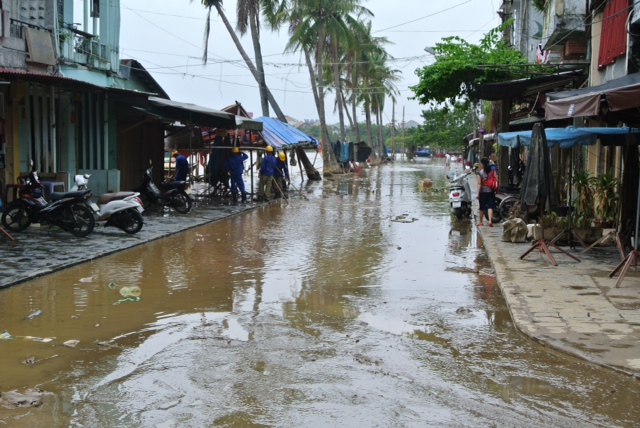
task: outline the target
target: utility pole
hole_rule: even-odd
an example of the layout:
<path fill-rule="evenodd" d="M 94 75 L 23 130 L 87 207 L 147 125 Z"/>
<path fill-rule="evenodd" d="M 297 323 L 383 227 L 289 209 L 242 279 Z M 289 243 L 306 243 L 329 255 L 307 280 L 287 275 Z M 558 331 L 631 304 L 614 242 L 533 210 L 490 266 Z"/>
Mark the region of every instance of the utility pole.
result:
<path fill-rule="evenodd" d="M 403 156 L 406 152 L 406 148 L 405 133 L 406 124 L 405 119 L 405 106 L 403 106 L 402 123 L 402 137 L 403 143 L 402 141 L 403 151 Z"/>
<path fill-rule="evenodd" d="M 396 149 L 395 132 L 395 100 L 393 100 L 392 109 L 391 133 L 391 140 L 393 143 L 392 149 L 395 156 Z"/>

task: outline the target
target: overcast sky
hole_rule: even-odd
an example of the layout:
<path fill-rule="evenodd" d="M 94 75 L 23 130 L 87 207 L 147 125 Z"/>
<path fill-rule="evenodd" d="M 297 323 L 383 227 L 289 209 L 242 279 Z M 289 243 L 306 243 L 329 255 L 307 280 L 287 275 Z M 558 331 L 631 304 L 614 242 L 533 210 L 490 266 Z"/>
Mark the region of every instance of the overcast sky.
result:
<path fill-rule="evenodd" d="M 209 58 L 207 66 L 202 66 L 203 39 L 206 11 L 199 0 L 121 0 L 121 59 L 136 59 L 146 68 L 173 100 L 219 109 L 238 101 L 256 117 L 262 115 L 257 85 L 241 58 L 224 26 L 214 10 L 209 45 Z M 401 72 L 401 80 L 396 84 L 400 92 L 395 110 L 396 122 L 402 122 L 403 107 L 405 121 L 414 120 L 422 124 L 421 113 L 424 107 L 408 99 L 413 94 L 408 87 L 417 83 L 416 69 L 433 62 L 433 57 L 424 51 L 424 47 L 431 46 L 444 37 L 457 35 L 475 44 L 485 33 L 501 23 L 497 13 L 502 0 L 367 0 L 362 4 L 373 12 L 373 34 L 378 37 L 386 37 L 391 43 L 386 50 L 395 58 L 390 65 Z M 279 34 L 262 30 L 262 49 L 266 64 L 267 83 L 284 113 L 299 120 L 318 118 L 310 86 L 308 72 L 299 54 L 282 54 L 288 38 L 284 28 Z M 235 27 L 236 0 L 226 0 L 223 4 L 226 15 Z M 327 114 L 328 122 L 337 123 L 337 117 L 333 112 L 333 99 L 327 99 Z M 384 121 L 388 124 L 392 119 L 392 106 L 390 102 L 385 106 Z M 248 34 L 242 40 L 249 55 L 253 52 Z"/>

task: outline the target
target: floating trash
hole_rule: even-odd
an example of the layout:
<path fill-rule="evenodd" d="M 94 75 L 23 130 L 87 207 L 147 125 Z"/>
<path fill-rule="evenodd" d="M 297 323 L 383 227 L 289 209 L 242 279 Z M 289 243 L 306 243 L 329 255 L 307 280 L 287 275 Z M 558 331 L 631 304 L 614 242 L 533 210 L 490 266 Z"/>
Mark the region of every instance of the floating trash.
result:
<path fill-rule="evenodd" d="M 138 286 L 134 285 L 132 286 L 124 286 L 120 288 L 119 292 L 122 296 L 126 298 L 129 297 L 139 297 L 141 294 L 141 288 Z"/>
<path fill-rule="evenodd" d="M 36 311 L 32 313 L 26 317 L 28 320 L 32 320 L 37 317 L 43 314 L 41 310 L 36 310 Z"/>
<path fill-rule="evenodd" d="M 110 282 L 108 285 L 109 288 L 113 289 L 117 287 L 117 284 L 114 282 Z"/>
<path fill-rule="evenodd" d="M 12 335 L 6 331 L 3 331 L 0 335 L 0 340 L 9 340 L 13 339 L 24 340 L 39 342 L 49 342 L 56 338 L 50 337 L 43 338 L 31 336 L 16 336 Z"/>
<path fill-rule="evenodd" d="M 117 305 L 124 302 L 137 302 L 141 300 L 141 298 L 139 297 L 126 297 L 128 298 L 121 299 L 113 303 L 115 305 Z"/>
<path fill-rule="evenodd" d="M 71 339 L 73 340 L 68 340 L 63 343 L 63 345 L 69 347 L 74 348 L 78 345 L 80 341 L 79 340 Z"/>

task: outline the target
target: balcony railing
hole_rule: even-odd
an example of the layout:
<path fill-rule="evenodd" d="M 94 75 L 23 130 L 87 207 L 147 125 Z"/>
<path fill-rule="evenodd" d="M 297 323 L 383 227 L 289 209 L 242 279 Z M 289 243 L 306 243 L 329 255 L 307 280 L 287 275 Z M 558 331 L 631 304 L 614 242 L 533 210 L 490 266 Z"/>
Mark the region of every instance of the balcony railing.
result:
<path fill-rule="evenodd" d="M 83 65 L 103 70 L 112 70 L 112 65 L 118 63 L 117 51 L 111 48 L 104 43 L 101 43 L 98 37 L 92 34 L 70 27 L 61 30 L 59 37 L 61 58 Z"/>

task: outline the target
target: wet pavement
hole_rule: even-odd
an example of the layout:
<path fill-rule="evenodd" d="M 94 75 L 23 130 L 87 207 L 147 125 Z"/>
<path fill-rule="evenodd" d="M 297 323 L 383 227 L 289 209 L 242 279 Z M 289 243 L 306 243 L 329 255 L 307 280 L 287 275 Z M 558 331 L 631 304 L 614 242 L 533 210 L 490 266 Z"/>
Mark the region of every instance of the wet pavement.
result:
<path fill-rule="evenodd" d="M 206 197 L 197 199 L 191 212 L 187 214 L 181 214 L 159 207 L 152 207 L 144 213 L 144 225 L 141 231 L 133 235 L 129 235 L 119 229 L 112 227 L 104 227 L 104 223 L 97 223 L 93 232 L 87 238 L 78 238 L 54 226 L 30 226 L 26 231 L 11 234 L 16 240 L 11 242 L 4 234 L 0 234 L 2 242 L 0 268 L 3 274 L 0 278 L 0 288 L 3 288 L 104 256 L 143 244 L 208 223 L 230 217 L 259 206 L 255 202 L 231 204 L 226 201 Z"/>
<path fill-rule="evenodd" d="M 624 277 L 619 287 L 615 287 L 619 277 L 608 278 L 622 260 L 616 246 L 596 247 L 583 254 L 579 254 L 586 249 L 579 246 L 573 249 L 563 245 L 559 248 L 578 258 L 579 262 L 554 249 L 550 250 L 559 265 L 553 266 L 546 255 L 536 249 L 521 259 L 522 255 L 531 248 L 531 243 L 502 242 L 502 224 L 496 224 L 493 228 L 479 227 L 486 248 L 496 272 L 498 282 L 517 328 L 532 339 L 552 348 L 586 360 L 636 377 L 640 376 L 640 274 L 633 266 Z"/>
<path fill-rule="evenodd" d="M 289 204 L 237 206 L 203 203 L 186 216 L 169 213 L 148 213 L 146 228 L 132 238 L 117 229 L 98 229 L 85 241 L 51 228 L 16 234 L 19 241 L 0 247 L 18 252 L 2 261 L 28 265 L 32 257 L 41 257 L 40 274 L 76 263 L 89 262 L 1 291 L 0 317 L 11 334 L 56 338 L 44 344 L 16 340 L 3 342 L 1 392 L 25 385 L 39 385 L 53 396 L 21 426 L 49 426 L 55 418 L 72 418 L 74 426 L 345 426 L 357 421 L 367 426 L 631 426 L 640 410 L 633 404 L 640 388 L 632 378 L 549 351 L 550 346 L 594 362 L 589 353 L 614 357 L 625 342 L 605 351 L 612 327 L 602 321 L 609 310 L 595 294 L 611 296 L 601 271 L 579 270 L 589 266 L 558 255 L 559 267 L 552 267 L 535 252 L 520 261 L 517 256 L 531 245 L 498 243 L 500 227 L 478 231 L 469 221 L 456 222 L 447 214 L 443 167 L 397 164 L 311 185 L 308 202 L 293 196 Z M 570 310 L 579 311 L 582 302 L 588 309 L 586 325 L 599 330 L 578 336 L 562 332 Z M 120 295 L 110 284 L 140 284 L 143 301 L 119 303 Z M 525 333 L 528 324 L 538 328 L 540 346 L 514 331 L 513 324 Z M 417 192 L 417 182 L 427 174 L 441 191 Z M 571 276 L 588 276 L 600 290 L 576 288 Z M 601 263 L 615 264 L 611 249 L 597 249 L 591 254 Z M 631 271 L 620 289 L 634 289 L 637 273 Z M 634 313 L 633 299 L 627 299 L 622 313 Z M 568 290 L 544 291 L 565 280 Z M 61 345 L 70 339 L 80 340 L 76 349 Z M 492 262 L 505 298 L 498 292 Z M 15 413 L 3 419 L 0 411 L 0 422 L 17 420 Z M 155 239 L 147 246 L 118 251 Z"/>
<path fill-rule="evenodd" d="M 554 267 L 545 255 L 537 250 L 520 259 L 532 243 L 501 242 L 502 225 L 497 223 L 495 228 L 478 227 L 496 273 L 497 279 L 517 328 L 532 339 L 573 356 L 631 375 L 640 376 L 640 274 L 632 266 L 619 287 L 615 287 L 618 277 L 608 278 L 610 274 L 621 261 L 616 246 L 597 247 L 584 254 L 577 254 L 584 249 L 563 247 L 581 260 L 577 262 L 566 255 L 552 251 L 559 265 Z M 138 234 L 131 236 L 113 227 L 105 228 L 100 223 L 88 238 L 76 238 L 56 227 L 31 228 L 23 233 L 14 234 L 16 240 L 12 242 L 2 235 L 0 270 L 4 273 L 0 280 L 0 289 L 5 287 L 119 251 L 149 242 L 205 224 L 233 216 L 261 205 L 254 202 L 243 204 L 231 204 L 214 199 L 199 198 L 191 213 L 184 215 L 153 208 L 145 215 L 145 225 Z"/>

